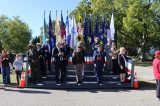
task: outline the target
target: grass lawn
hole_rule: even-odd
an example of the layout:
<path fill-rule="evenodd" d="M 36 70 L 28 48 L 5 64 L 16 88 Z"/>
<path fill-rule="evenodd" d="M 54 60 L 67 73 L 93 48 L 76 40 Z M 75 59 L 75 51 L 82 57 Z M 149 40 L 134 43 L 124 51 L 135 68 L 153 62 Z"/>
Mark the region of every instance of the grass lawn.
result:
<path fill-rule="evenodd" d="M 135 62 L 135 66 L 140 66 L 145 67 L 152 66 L 152 62 L 147 62 L 149 61 L 143 62 L 137 61 L 139 62 Z"/>
<path fill-rule="evenodd" d="M 15 72 L 13 70 L 10 75 L 11 83 L 11 85 L 17 85 L 16 76 Z M 0 74 L 0 84 L 2 84 L 3 83 L 2 78 L 2 74 Z"/>

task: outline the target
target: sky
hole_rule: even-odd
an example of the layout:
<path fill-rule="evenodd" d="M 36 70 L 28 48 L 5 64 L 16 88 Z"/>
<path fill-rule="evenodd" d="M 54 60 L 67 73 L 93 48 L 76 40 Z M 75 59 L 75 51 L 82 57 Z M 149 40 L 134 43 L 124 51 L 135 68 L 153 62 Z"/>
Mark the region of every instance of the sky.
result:
<path fill-rule="evenodd" d="M 40 33 L 40 27 L 43 26 L 44 18 L 44 11 L 46 11 L 46 21 L 48 24 L 49 11 L 51 10 L 52 15 L 52 19 L 53 21 L 56 17 L 56 9 L 57 11 L 59 20 L 60 20 L 61 10 L 63 11 L 63 16 L 64 22 L 66 21 L 67 9 L 69 13 L 70 12 L 75 9 L 75 8 L 81 0 L 0 0 L 0 15 L 4 15 L 10 18 L 13 18 L 13 16 L 19 16 L 22 21 L 29 25 L 29 27 L 32 31 L 32 37 L 38 36 Z"/>

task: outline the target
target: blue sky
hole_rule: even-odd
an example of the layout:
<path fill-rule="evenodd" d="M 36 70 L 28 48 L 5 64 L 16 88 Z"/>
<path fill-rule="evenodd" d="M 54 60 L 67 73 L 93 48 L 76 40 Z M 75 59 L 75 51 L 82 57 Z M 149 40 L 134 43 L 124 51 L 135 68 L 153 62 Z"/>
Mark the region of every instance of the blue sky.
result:
<path fill-rule="evenodd" d="M 56 15 L 56 9 L 58 12 L 58 16 L 60 20 L 60 13 L 62 9 L 63 13 L 64 20 L 65 22 L 67 9 L 70 13 L 76 7 L 81 0 L 0 0 L 0 15 L 5 15 L 10 18 L 12 18 L 14 16 L 20 16 L 20 18 L 23 22 L 27 23 L 32 31 L 32 36 L 36 36 L 40 34 L 40 28 L 43 24 L 43 17 L 44 9 L 46 12 L 46 21 L 48 24 L 48 18 L 49 12 L 51 9 L 52 13 L 52 20 L 55 19 Z"/>

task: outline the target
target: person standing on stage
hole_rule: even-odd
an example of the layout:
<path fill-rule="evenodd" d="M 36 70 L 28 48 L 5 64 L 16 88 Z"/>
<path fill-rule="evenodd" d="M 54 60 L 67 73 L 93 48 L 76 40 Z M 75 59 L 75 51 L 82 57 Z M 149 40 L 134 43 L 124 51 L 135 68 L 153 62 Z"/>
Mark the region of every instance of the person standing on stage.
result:
<path fill-rule="evenodd" d="M 125 78 L 127 74 L 127 71 L 129 70 L 127 70 L 125 65 L 128 60 L 128 58 L 126 54 L 126 49 L 123 47 L 120 48 L 120 53 L 118 55 L 118 64 L 120 68 L 120 80 L 122 83 L 125 82 Z"/>
<path fill-rule="evenodd" d="M 119 50 L 116 49 L 116 47 L 115 43 L 112 43 L 111 51 L 112 61 L 112 67 L 113 75 L 115 75 L 119 74 L 118 71 L 118 59 L 117 61 Z"/>
<path fill-rule="evenodd" d="M 66 60 L 66 53 L 64 48 L 62 48 L 62 44 L 59 42 L 55 45 L 57 46 L 53 49 L 52 54 L 55 60 L 55 68 L 56 80 L 56 84 L 64 83 L 64 75 Z M 61 75 L 61 79 L 60 77 Z"/>
<path fill-rule="evenodd" d="M 51 52 L 51 50 L 52 52 L 51 47 L 49 43 L 49 39 L 46 39 L 46 44 L 43 45 L 44 55 L 44 68 L 46 72 L 48 68 L 48 72 L 51 72 L 51 54 L 52 56 Z"/>
<path fill-rule="evenodd" d="M 42 48 L 40 43 L 37 43 L 36 47 L 37 45 L 37 51 L 39 56 L 38 60 L 39 58 L 38 62 L 39 70 L 39 74 L 40 76 L 43 75 L 41 76 L 46 77 L 46 71 L 44 69 L 44 52 L 43 48 Z"/>
<path fill-rule="evenodd" d="M 29 48 L 27 52 L 28 58 L 28 64 L 30 65 L 31 69 L 31 79 L 32 83 L 37 83 L 35 82 L 39 80 L 38 75 L 37 76 L 39 69 L 38 71 L 39 67 L 38 69 L 38 63 L 39 57 L 38 53 L 36 49 L 34 49 L 32 44 L 29 44 L 28 47 Z"/>
<path fill-rule="evenodd" d="M 97 45 L 97 50 L 95 50 L 93 54 L 93 58 L 95 70 L 95 72 L 97 79 L 98 84 L 102 85 L 102 78 L 105 61 L 105 58 L 106 54 L 103 50 L 103 48 L 101 44 L 99 45 Z"/>
<path fill-rule="evenodd" d="M 70 46 L 66 44 L 65 40 L 62 40 L 62 49 L 63 47 L 66 53 L 66 58 L 65 59 L 66 63 L 65 61 L 65 68 L 64 75 L 66 78 L 67 74 L 67 68 L 69 56 L 73 51 L 73 50 Z"/>
<path fill-rule="evenodd" d="M 79 86 L 82 82 L 82 73 L 83 67 L 85 63 L 84 54 L 82 50 L 82 48 L 79 44 L 79 46 L 77 46 L 72 55 L 72 61 L 74 66 L 75 64 L 76 74 L 77 78 L 76 76 L 77 83 Z"/>
<path fill-rule="evenodd" d="M 156 88 L 156 93 L 157 101 L 160 101 L 160 51 L 156 51 L 155 53 L 155 57 L 154 55 L 155 59 L 154 59 L 152 64 L 153 66 L 153 72 L 156 80 L 157 90 Z"/>

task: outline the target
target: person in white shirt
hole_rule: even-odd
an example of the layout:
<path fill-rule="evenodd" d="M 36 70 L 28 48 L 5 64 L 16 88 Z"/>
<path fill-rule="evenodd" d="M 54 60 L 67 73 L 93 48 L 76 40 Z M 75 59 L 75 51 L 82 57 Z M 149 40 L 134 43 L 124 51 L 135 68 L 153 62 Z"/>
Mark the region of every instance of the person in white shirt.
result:
<path fill-rule="evenodd" d="M 15 61 L 13 62 L 13 66 L 15 69 L 17 82 L 19 85 L 19 79 L 21 78 L 21 74 L 23 65 L 23 60 L 22 62 L 21 56 L 22 55 L 18 54 L 17 53 Z"/>

